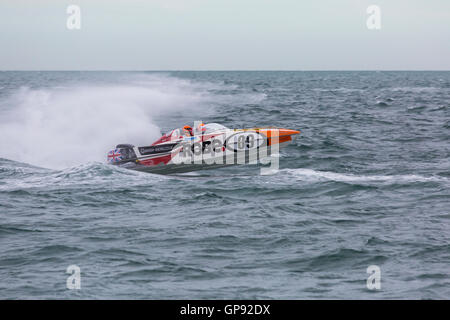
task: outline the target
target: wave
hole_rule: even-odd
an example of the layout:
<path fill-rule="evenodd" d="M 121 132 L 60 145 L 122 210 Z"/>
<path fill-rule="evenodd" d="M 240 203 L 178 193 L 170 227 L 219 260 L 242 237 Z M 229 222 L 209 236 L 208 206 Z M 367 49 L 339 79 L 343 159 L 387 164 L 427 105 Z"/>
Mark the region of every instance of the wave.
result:
<path fill-rule="evenodd" d="M 321 181 L 354 182 L 388 182 L 399 183 L 422 182 L 438 182 L 447 181 L 449 180 L 443 177 L 415 175 L 416 174 L 396 175 L 358 175 L 337 173 L 328 171 L 318 171 L 310 169 L 296 168 L 298 169 L 281 169 L 281 173 L 286 173 L 300 180 L 316 182 L 317 181 Z"/>
<path fill-rule="evenodd" d="M 418 87 L 397 87 L 389 88 L 388 90 L 392 91 L 407 92 L 421 93 L 426 92 L 436 92 L 440 91 L 445 90 L 445 88 L 439 87 L 422 87 L 416 86 Z"/>
<path fill-rule="evenodd" d="M 98 162 L 91 162 L 68 168 L 61 170 L 54 170 L 46 169 L 25 165 L 21 166 L 19 162 L 9 161 L 0 161 L 0 192 L 11 192 L 36 188 L 48 189 L 75 188 L 79 187 L 84 188 L 88 186 L 109 186 L 110 189 L 119 188 L 125 188 L 130 186 L 149 185 L 162 180 L 171 179 L 171 177 L 135 171 L 122 168 Z"/>

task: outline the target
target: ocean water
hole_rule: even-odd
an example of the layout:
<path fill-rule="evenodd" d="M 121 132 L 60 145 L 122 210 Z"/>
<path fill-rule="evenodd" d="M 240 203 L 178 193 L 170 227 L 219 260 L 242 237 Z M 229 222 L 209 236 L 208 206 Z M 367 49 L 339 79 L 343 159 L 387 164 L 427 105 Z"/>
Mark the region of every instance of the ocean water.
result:
<path fill-rule="evenodd" d="M 0 299 L 183 299 L 332 299 L 450 299 L 450 72 L 0 72 Z M 134 172 L 105 164 L 105 153 L 118 143 L 149 144 L 166 130 L 196 121 L 217 122 L 230 127 L 276 126 L 300 130 L 302 134 L 279 154 L 280 170 L 270 175 L 261 175 L 259 166 L 243 166 L 170 176 Z M 377 265 L 381 271 L 381 290 L 369 290 L 366 285 L 367 267 Z M 81 271 L 81 290 L 69 290 L 66 286 L 69 265 L 77 265 Z"/>

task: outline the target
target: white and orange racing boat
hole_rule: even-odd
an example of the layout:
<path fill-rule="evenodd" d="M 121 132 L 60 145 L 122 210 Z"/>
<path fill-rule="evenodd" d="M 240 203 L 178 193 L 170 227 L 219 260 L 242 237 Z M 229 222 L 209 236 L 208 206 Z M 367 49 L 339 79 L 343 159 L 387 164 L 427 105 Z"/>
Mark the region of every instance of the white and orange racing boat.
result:
<path fill-rule="evenodd" d="M 247 164 L 255 164 L 263 162 L 273 154 L 277 154 L 280 149 L 292 141 L 299 131 L 280 128 L 231 129 L 217 123 L 199 124 L 194 125 L 194 130 L 190 126 L 174 129 L 165 134 L 152 144 L 148 146 L 137 147 L 130 144 L 120 144 L 114 149 L 109 152 L 107 158 L 109 163 L 122 167 L 135 170 L 161 174 L 178 173 L 210 169 L 234 165 Z"/>

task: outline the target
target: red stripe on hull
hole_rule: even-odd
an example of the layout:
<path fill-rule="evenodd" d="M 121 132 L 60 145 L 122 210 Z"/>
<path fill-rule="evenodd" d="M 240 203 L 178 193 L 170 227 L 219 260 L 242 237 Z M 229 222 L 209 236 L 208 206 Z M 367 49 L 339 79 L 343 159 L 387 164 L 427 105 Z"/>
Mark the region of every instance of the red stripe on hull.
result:
<path fill-rule="evenodd" d="M 170 154 L 168 155 L 167 155 L 150 159 L 143 160 L 139 161 L 140 164 L 148 166 L 155 166 L 162 163 L 165 164 L 167 164 L 171 159 L 171 154 Z"/>

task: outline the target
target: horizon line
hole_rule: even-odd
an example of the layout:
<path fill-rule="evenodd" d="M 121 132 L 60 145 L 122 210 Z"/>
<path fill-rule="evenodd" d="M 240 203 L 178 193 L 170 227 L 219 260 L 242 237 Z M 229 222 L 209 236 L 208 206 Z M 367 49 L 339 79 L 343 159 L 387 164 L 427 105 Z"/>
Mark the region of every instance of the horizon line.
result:
<path fill-rule="evenodd" d="M 307 69 L 303 70 L 297 69 L 165 69 L 167 70 L 161 69 L 120 69 L 115 70 L 101 69 L 1 69 L 0 72 L 431 72 L 448 72 L 450 69 Z"/>

